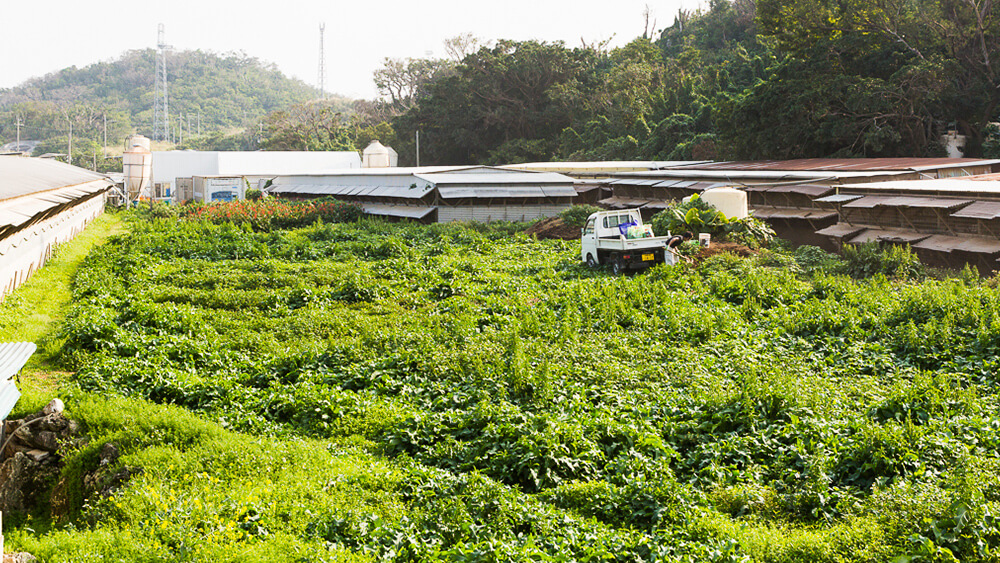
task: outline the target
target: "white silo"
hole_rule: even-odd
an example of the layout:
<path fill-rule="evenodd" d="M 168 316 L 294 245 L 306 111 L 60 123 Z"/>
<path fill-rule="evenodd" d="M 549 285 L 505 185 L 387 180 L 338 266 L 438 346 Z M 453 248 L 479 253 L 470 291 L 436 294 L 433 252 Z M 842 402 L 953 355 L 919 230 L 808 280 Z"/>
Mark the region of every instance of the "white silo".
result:
<path fill-rule="evenodd" d="M 385 146 L 377 140 L 373 140 L 363 152 L 362 159 L 362 168 L 377 168 L 396 167 L 398 163 L 398 153 L 390 147 Z"/>
<path fill-rule="evenodd" d="M 152 155 L 149 149 L 150 145 L 149 139 L 143 136 L 135 135 L 128 138 L 128 148 L 123 154 L 123 170 L 126 189 L 129 201 L 135 201 L 144 196 L 148 198 L 151 194 L 152 162 Z"/>
<path fill-rule="evenodd" d="M 705 190 L 701 195 L 702 199 L 723 213 L 729 218 L 736 217 L 743 220 L 749 216 L 747 194 L 745 191 L 729 187 L 721 187 Z"/>

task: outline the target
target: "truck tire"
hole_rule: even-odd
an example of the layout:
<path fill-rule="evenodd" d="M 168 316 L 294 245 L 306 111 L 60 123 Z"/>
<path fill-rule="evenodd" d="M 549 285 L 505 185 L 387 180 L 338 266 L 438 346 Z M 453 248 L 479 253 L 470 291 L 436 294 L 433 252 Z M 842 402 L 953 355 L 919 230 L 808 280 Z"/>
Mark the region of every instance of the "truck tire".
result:
<path fill-rule="evenodd" d="M 599 265 L 598 264 L 593 255 L 589 253 L 588 253 L 586 257 L 586 265 L 591 268 L 595 268 Z"/>
<path fill-rule="evenodd" d="M 621 257 L 616 256 L 611 259 L 611 270 L 612 274 L 616 275 L 621 275 L 624 271 L 624 266 Z"/>

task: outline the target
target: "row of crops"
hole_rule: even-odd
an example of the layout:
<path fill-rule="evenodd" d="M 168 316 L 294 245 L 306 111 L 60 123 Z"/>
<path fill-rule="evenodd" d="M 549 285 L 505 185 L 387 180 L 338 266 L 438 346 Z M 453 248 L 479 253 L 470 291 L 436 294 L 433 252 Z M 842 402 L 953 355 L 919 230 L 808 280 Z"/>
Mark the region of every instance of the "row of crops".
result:
<path fill-rule="evenodd" d="M 998 560 L 1000 456 L 997 390 L 1000 343 L 1000 290 L 972 278 L 905 282 L 878 276 L 859 281 L 845 276 L 840 261 L 813 248 L 762 252 L 747 259 L 721 254 L 694 265 L 658 266 L 641 275 L 617 278 L 581 265 L 574 242 L 534 240 L 513 226 L 409 225 L 365 221 L 261 232 L 228 223 L 162 220 L 132 224 L 132 231 L 90 256 L 76 279 L 73 308 L 63 330 L 63 358 L 87 399 L 80 415 L 96 434 L 115 435 L 145 473 L 109 499 L 74 505 L 71 519 L 104 538 L 101 556 L 119 554 L 127 542 L 131 559 L 221 560 L 221 553 L 268 554 L 269 560 L 650 561 L 888 561 Z M 109 397 L 136 410 L 171 404 L 159 427 L 104 413 L 94 397 Z M 80 453 L 80 467 L 94 461 L 93 449 Z M 72 544 L 74 530 L 62 531 L 58 541 Z M 286 485 L 263 486 L 263 476 Z"/>

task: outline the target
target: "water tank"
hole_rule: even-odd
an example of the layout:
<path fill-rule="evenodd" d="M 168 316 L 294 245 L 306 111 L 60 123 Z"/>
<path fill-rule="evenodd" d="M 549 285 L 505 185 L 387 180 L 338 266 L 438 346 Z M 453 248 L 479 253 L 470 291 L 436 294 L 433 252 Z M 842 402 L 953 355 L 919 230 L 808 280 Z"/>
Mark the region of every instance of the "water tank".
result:
<path fill-rule="evenodd" d="M 747 195 L 744 191 L 730 187 L 723 187 L 706 190 L 702 193 L 701 198 L 714 207 L 726 215 L 727 218 L 735 217 L 743 219 L 749 216 Z"/>
<path fill-rule="evenodd" d="M 386 147 L 377 140 L 373 140 L 363 152 L 362 159 L 362 168 L 377 168 L 396 167 L 398 160 L 398 153 L 390 147 Z"/>
<path fill-rule="evenodd" d="M 131 136 L 128 141 L 129 147 L 123 154 L 123 170 L 126 190 L 130 201 L 134 201 L 142 197 L 149 197 L 152 174 L 152 155 L 149 149 L 149 139 L 143 136 Z"/>

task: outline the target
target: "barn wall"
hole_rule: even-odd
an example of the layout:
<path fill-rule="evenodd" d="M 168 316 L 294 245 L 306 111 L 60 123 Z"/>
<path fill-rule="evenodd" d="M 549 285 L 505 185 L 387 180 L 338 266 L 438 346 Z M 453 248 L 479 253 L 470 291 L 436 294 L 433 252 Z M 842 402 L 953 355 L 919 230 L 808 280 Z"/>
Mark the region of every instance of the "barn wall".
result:
<path fill-rule="evenodd" d="M 491 206 L 438 206 L 438 222 L 465 221 L 477 221 L 481 222 L 500 221 L 525 221 L 554 216 L 569 208 L 570 204 L 561 204 L 514 205 L 506 206 L 495 205 Z"/>
<path fill-rule="evenodd" d="M 71 240 L 81 232 L 89 222 L 103 213 L 105 204 L 104 194 L 89 199 L 49 219 L 28 227 L 0 240 L 0 298 L 24 283 L 30 274 L 42 267 L 51 256 L 55 246 Z"/>

